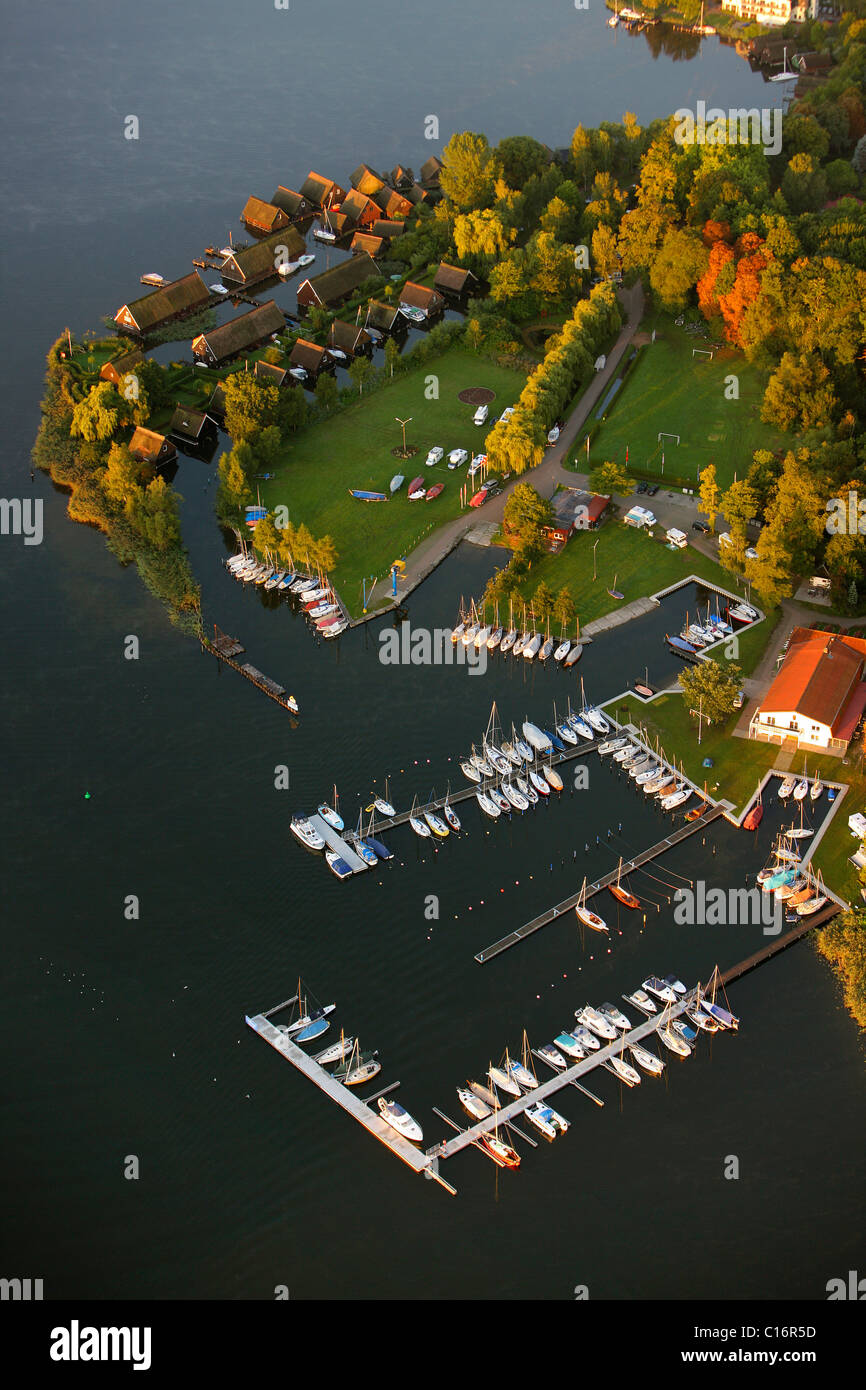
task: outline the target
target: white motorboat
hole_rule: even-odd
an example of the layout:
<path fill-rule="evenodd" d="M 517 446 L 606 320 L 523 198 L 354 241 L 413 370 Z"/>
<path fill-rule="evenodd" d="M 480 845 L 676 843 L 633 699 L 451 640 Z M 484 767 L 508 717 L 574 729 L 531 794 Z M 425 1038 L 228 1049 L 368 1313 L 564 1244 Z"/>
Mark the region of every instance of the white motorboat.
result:
<path fill-rule="evenodd" d="M 315 262 L 315 254 L 307 253 L 300 256 L 297 263 L 300 268 L 303 268 Z"/>
<path fill-rule="evenodd" d="M 582 712 L 583 717 L 598 734 L 607 735 L 610 731 L 610 725 L 608 721 L 600 711 L 593 707 L 585 707 Z"/>
<path fill-rule="evenodd" d="M 659 775 L 659 769 L 657 764 L 651 764 L 649 767 L 638 773 L 634 780 L 637 786 L 644 787 L 650 782 L 655 780 Z"/>
<path fill-rule="evenodd" d="M 535 1102 L 535 1107 L 536 1113 L 538 1113 L 538 1106 L 543 1106 L 539 1116 L 553 1127 L 556 1133 L 564 1134 L 569 1127 L 569 1122 L 551 1107 L 541 1102 Z"/>
<path fill-rule="evenodd" d="M 563 1052 L 568 1056 L 576 1060 L 580 1060 L 584 1058 L 586 1054 L 584 1049 L 574 1035 L 568 1032 L 563 1032 L 556 1036 L 554 1040 L 555 1047 Z"/>
<path fill-rule="evenodd" d="M 657 998 L 665 1002 L 673 1003 L 676 1002 L 677 996 L 671 985 L 657 977 L 651 976 L 643 981 L 643 988 Z"/>
<path fill-rule="evenodd" d="M 663 809 L 667 811 L 675 809 L 686 802 L 693 794 L 692 789 L 683 787 L 662 798 L 661 803 Z"/>
<path fill-rule="evenodd" d="M 658 1076 L 662 1074 L 665 1066 L 664 1062 L 654 1054 L 636 1043 L 628 1043 L 629 1050 L 636 1063 L 648 1074 Z"/>
<path fill-rule="evenodd" d="M 500 808 L 486 794 L 479 790 L 476 793 L 476 798 L 480 807 L 485 814 L 491 818 L 498 818 L 501 814 Z"/>
<path fill-rule="evenodd" d="M 544 1044 L 537 1049 L 539 1056 L 543 1057 L 546 1062 L 557 1070 L 564 1070 L 568 1064 L 562 1054 L 556 1047 L 551 1044 Z"/>
<path fill-rule="evenodd" d="M 421 1127 L 403 1106 L 397 1102 L 381 1097 L 378 1101 L 378 1107 L 383 1120 L 404 1138 L 416 1143 L 421 1143 L 423 1139 L 423 1132 Z"/>
<path fill-rule="evenodd" d="M 325 842 L 320 834 L 306 817 L 293 817 L 290 826 L 292 833 L 308 848 L 312 850 L 324 850 Z"/>
<path fill-rule="evenodd" d="M 681 997 L 687 993 L 687 987 L 679 978 L 672 974 L 667 974 L 664 978 L 666 984 L 670 985 L 676 994 Z"/>
<path fill-rule="evenodd" d="M 620 1029 L 625 1032 L 631 1029 L 633 1025 L 630 1019 L 619 1008 L 609 1001 L 605 1001 L 600 1007 L 598 1012 L 612 1024 L 616 1028 Z"/>
<path fill-rule="evenodd" d="M 617 1029 L 593 1007 L 586 1005 L 581 1009 L 575 1011 L 575 1016 L 580 1023 L 601 1038 L 605 1040 L 615 1040 L 617 1036 Z"/>
<path fill-rule="evenodd" d="M 342 880 L 351 876 L 353 872 L 351 867 L 340 855 L 338 851 L 330 848 L 326 848 L 325 853 L 325 858 L 328 866 L 331 871 L 337 878 Z"/>
<path fill-rule="evenodd" d="M 523 1113 L 528 1121 L 549 1140 L 554 1140 L 557 1135 L 557 1131 L 553 1124 L 546 1118 L 545 1113 L 546 1107 L 539 1101 L 525 1108 Z"/>
<path fill-rule="evenodd" d="M 481 1120 L 487 1118 L 492 1112 L 491 1108 L 482 1099 L 467 1088 L 457 1087 L 457 1094 L 463 1108 L 474 1120 Z"/>
<path fill-rule="evenodd" d="M 584 1026 L 580 1025 L 573 1030 L 573 1036 L 579 1045 L 587 1052 L 599 1050 L 601 1046 L 601 1042 L 597 1036 Z"/>

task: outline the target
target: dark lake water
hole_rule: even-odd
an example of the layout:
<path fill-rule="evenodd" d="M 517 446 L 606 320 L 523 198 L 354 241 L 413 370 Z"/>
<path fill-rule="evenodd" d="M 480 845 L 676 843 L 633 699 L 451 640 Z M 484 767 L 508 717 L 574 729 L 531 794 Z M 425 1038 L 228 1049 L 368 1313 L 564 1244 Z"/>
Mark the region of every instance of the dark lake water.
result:
<path fill-rule="evenodd" d="M 342 178 L 359 162 L 419 164 L 458 128 L 568 142 L 573 128 L 634 111 L 644 121 L 699 98 L 723 106 L 777 101 L 735 53 L 712 40 L 689 62 L 605 26 L 606 11 L 504 0 L 499 6 L 308 3 L 245 9 L 239 45 L 236 6 L 155 4 L 21 7 L 7 22 L 2 270 L 5 306 L 3 495 L 43 498 L 46 536 L 41 547 L 3 536 L 6 942 L 3 996 L 5 1175 L 4 1272 L 45 1278 L 46 1297 L 269 1298 L 281 1282 L 297 1297 L 373 1298 L 569 1298 L 580 1283 L 596 1298 L 822 1298 L 826 1282 L 862 1260 L 855 1197 L 862 1137 L 862 1047 L 828 968 L 803 944 L 735 986 L 740 1036 L 702 1040 L 696 1056 L 620 1099 L 613 1077 L 598 1079 L 604 1110 L 571 1093 L 559 1105 L 573 1125 L 563 1142 L 526 1153 L 520 1175 L 501 1175 L 472 1152 L 446 1166 L 457 1200 L 408 1172 L 247 1031 L 242 1018 L 291 995 L 298 974 L 339 1006 L 338 1021 L 380 1052 L 384 1072 L 433 1140 L 441 1133 L 430 1106 L 457 1114 L 455 1089 L 528 1031 L 536 1044 L 556 1033 L 583 1003 L 616 998 L 651 972 L 703 978 L 764 944 L 759 928 L 676 927 L 667 896 L 684 877 L 737 885 L 762 863 L 779 817 L 772 805 L 756 839 L 721 823 L 672 852 L 644 885 L 648 920 L 618 922 L 610 900 L 611 942 L 580 944 L 573 915 L 483 969 L 474 952 L 661 835 L 665 822 L 627 780 L 590 757 L 588 789 L 493 826 L 467 805 L 465 834 L 437 848 L 395 831 L 393 864 L 342 885 L 289 837 L 289 815 L 338 789 L 349 812 L 388 776 L 397 804 L 462 781 L 456 761 L 482 733 L 494 698 L 503 721 L 546 720 L 580 694 L 578 678 L 497 659 L 482 678 L 459 668 L 383 667 L 377 624 L 320 648 L 290 609 L 241 590 L 219 564 L 225 547 L 212 521 L 213 467 L 185 459 L 178 470 L 185 534 L 203 589 L 204 615 L 243 639 L 250 659 L 298 695 L 299 724 L 172 629 L 133 571 L 119 569 L 96 532 L 67 522 L 64 496 L 28 470 L 47 345 L 67 323 L 80 332 L 136 293 L 142 270 L 181 274 L 208 241 L 225 238 L 248 195 L 299 182 L 311 167 Z M 656 614 L 591 645 L 577 668 L 592 700 L 609 699 L 648 667 L 651 683 L 674 678 L 661 637 L 694 596 L 682 593 Z M 414 625 L 451 626 L 460 594 L 479 591 L 496 557 L 465 546 L 408 603 Z M 424 117 L 439 115 L 441 141 L 424 141 Z M 122 139 L 128 113 L 140 116 L 140 140 Z M 128 1154 L 142 1163 L 138 1183 L 121 1176 Z M 124 920 L 126 895 L 140 896 L 140 920 Z M 274 790 L 274 767 L 289 766 L 290 790 Z M 140 660 L 123 659 L 126 635 L 140 638 Z M 729 1154 L 740 1157 L 740 1181 L 722 1177 Z M 428 896 L 439 897 L 439 920 L 424 918 Z"/>

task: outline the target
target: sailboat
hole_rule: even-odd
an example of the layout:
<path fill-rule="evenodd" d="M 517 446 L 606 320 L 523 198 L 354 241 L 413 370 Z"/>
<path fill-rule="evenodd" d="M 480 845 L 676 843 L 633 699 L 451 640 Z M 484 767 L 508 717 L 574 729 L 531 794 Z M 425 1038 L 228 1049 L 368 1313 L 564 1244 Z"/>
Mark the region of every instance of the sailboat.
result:
<path fill-rule="evenodd" d="M 810 787 L 810 798 L 814 803 L 819 799 L 823 791 L 823 785 L 821 781 L 820 773 L 817 773 Z"/>
<path fill-rule="evenodd" d="M 543 636 L 533 630 L 523 647 L 522 652 L 524 659 L 531 661 L 537 656 L 541 648 L 543 640 Z M 534 611 L 530 608 L 530 614 L 534 623 L 535 618 Z"/>
<path fill-rule="evenodd" d="M 801 902 L 795 904 L 796 912 L 800 917 L 813 915 L 828 902 L 828 895 L 821 891 L 824 887 L 820 870 L 814 885 L 814 892 L 812 896 Z"/>
<path fill-rule="evenodd" d="M 431 835 L 431 829 L 427 823 L 415 814 L 417 805 L 417 794 L 413 801 L 409 820 L 410 826 L 416 834 L 421 838 L 429 838 Z"/>
<path fill-rule="evenodd" d="M 458 831 L 461 829 L 461 823 L 457 814 L 450 805 L 450 785 L 442 808 L 443 814 L 451 830 Z"/>
<path fill-rule="evenodd" d="M 495 609 L 495 624 L 487 639 L 487 649 L 492 651 L 496 649 L 501 643 L 504 634 L 499 619 L 499 607 L 497 602 Z"/>
<path fill-rule="evenodd" d="M 615 573 L 612 586 L 607 589 L 607 592 L 609 596 L 617 600 L 621 600 L 624 598 L 624 594 L 616 588 L 616 584 L 617 574 Z"/>
<path fill-rule="evenodd" d="M 607 20 L 608 27 L 614 29 L 618 26 L 619 20 L 617 5 L 615 0 L 615 7 L 614 14 Z"/>
<path fill-rule="evenodd" d="M 500 651 L 504 653 L 510 650 L 514 645 L 517 639 L 517 633 L 513 623 L 513 595 L 509 602 L 509 627 L 507 631 L 503 636 L 500 643 Z"/>
<path fill-rule="evenodd" d="M 769 81 L 775 83 L 793 80 L 797 80 L 799 74 L 792 72 L 787 66 L 787 45 L 783 50 L 783 71 L 770 77 Z"/>
<path fill-rule="evenodd" d="M 608 927 L 604 920 L 586 906 L 587 880 L 585 876 L 578 902 L 575 907 L 575 911 L 578 918 L 584 925 L 595 931 L 608 933 Z"/>
<path fill-rule="evenodd" d="M 381 1071 L 381 1064 L 376 1060 L 375 1053 L 362 1053 L 360 1049 L 359 1040 L 356 1039 L 349 1059 L 336 1068 L 332 1075 L 345 1085 L 351 1087 L 365 1084 Z"/>
<path fill-rule="evenodd" d="M 323 207 L 323 214 L 326 225 L 320 228 L 316 228 L 313 232 L 314 239 L 324 243 L 331 244 L 335 243 L 337 239 L 337 235 L 331 226 L 328 217 L 328 207 Z"/>
<path fill-rule="evenodd" d="M 366 811 L 377 810 L 382 815 L 390 818 L 396 816 L 396 811 L 389 797 L 389 778 L 385 779 L 385 797 L 375 796 L 371 806 L 366 807 Z"/>
<path fill-rule="evenodd" d="M 562 625 L 560 635 L 560 641 L 553 654 L 554 661 L 558 663 L 562 662 L 568 654 L 571 648 L 571 640 L 565 637 L 564 624 Z"/>
<path fill-rule="evenodd" d="M 809 785 L 805 761 L 804 762 L 803 776 L 797 784 L 793 791 L 793 796 L 796 801 L 802 801 L 805 797 L 809 789 Z"/>
<path fill-rule="evenodd" d="M 636 896 L 626 889 L 621 886 L 621 880 L 623 864 L 623 859 L 621 855 L 619 862 L 616 883 L 608 885 L 609 890 L 615 898 L 629 908 L 637 910 L 640 906 L 640 901 Z"/>
<path fill-rule="evenodd" d="M 511 1074 L 511 1064 L 510 1059 L 506 1050 L 505 1069 L 490 1065 L 487 1074 L 489 1078 L 499 1089 L 516 1098 L 521 1095 L 521 1089 L 517 1081 Z"/>
<path fill-rule="evenodd" d="M 337 790 L 335 784 L 334 789 L 334 804 L 332 808 L 328 803 L 321 803 L 318 808 L 318 813 L 321 818 L 335 830 L 339 832 L 345 828 L 345 824 L 343 819 L 339 814 L 337 810 Z"/>
<path fill-rule="evenodd" d="M 699 23 L 693 27 L 692 32 L 702 36 L 711 36 L 716 34 L 717 30 L 712 25 L 705 25 L 703 21 L 704 15 L 704 0 L 702 0 L 700 18 Z"/>
<path fill-rule="evenodd" d="M 786 800 L 792 793 L 796 784 L 795 778 L 791 775 L 787 775 L 781 784 L 778 791 L 778 796 L 781 801 Z"/>
<path fill-rule="evenodd" d="M 580 641 L 579 622 L 579 617 L 576 620 L 576 639 L 565 658 L 563 663 L 565 667 L 570 667 L 578 661 L 583 651 L 583 645 Z"/>
<path fill-rule="evenodd" d="M 547 634 L 544 642 L 540 649 L 539 656 L 539 660 L 546 661 L 552 655 L 556 644 L 550 635 L 550 619 L 548 614 L 547 623 Z"/>
<path fill-rule="evenodd" d="M 355 1038 L 346 1038 L 342 1030 L 339 1042 L 333 1044 L 314 1059 L 323 1067 L 332 1063 L 344 1061 L 351 1052 L 355 1044 Z"/>

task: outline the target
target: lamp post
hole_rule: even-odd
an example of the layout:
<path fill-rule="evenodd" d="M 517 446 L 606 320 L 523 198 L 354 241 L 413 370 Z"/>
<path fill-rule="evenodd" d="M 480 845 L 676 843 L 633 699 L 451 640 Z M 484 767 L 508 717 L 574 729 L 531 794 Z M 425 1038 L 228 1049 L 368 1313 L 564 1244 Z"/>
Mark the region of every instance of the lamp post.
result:
<path fill-rule="evenodd" d="M 406 425 L 411 422 L 413 417 L 409 417 L 405 420 L 403 420 L 398 417 L 394 417 L 396 422 L 400 424 L 402 428 L 403 446 L 403 456 L 406 457 Z"/>
<path fill-rule="evenodd" d="M 595 581 L 597 576 L 596 563 L 596 549 L 600 539 L 600 537 L 593 543 L 593 581 Z"/>

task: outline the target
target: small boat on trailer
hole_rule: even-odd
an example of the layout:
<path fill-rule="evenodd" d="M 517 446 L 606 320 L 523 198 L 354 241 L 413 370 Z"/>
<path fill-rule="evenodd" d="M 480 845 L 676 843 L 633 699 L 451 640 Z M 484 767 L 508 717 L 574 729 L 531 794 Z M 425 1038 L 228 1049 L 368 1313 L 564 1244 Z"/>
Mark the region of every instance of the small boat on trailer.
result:
<path fill-rule="evenodd" d="M 357 489 L 349 489 L 349 495 L 358 500 L 366 502 L 378 502 L 388 500 L 388 496 L 384 493 Z"/>

